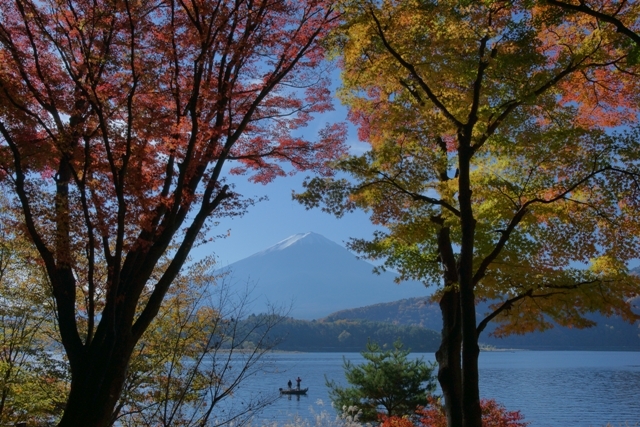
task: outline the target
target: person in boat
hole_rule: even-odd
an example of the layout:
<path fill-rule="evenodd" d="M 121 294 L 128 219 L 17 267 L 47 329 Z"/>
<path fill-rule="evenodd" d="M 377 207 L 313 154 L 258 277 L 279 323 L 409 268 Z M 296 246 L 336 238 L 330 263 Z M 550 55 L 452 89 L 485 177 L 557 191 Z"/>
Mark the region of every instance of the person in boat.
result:
<path fill-rule="evenodd" d="M 288 388 L 291 389 L 292 387 L 292 382 L 290 379 L 287 384 L 288 384 Z"/>
<path fill-rule="evenodd" d="M 296 380 L 297 386 L 297 390 L 301 390 L 300 389 L 301 378 L 299 377 L 298 376 Z"/>

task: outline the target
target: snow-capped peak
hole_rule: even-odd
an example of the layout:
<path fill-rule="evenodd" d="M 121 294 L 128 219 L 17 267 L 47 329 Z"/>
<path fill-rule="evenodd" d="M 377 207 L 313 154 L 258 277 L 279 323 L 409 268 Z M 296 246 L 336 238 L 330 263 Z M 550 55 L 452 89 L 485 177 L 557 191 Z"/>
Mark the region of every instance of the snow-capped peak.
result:
<path fill-rule="evenodd" d="M 268 248 L 253 255 L 258 256 L 271 252 L 279 251 L 283 250 L 313 233 L 308 232 L 306 233 L 300 233 L 290 236 L 283 240 Z"/>
<path fill-rule="evenodd" d="M 286 248 L 290 246 L 300 240 L 311 234 L 312 233 L 306 232 L 308 233 L 301 233 L 295 234 L 277 243 L 268 249 L 269 250 L 281 250 Z"/>

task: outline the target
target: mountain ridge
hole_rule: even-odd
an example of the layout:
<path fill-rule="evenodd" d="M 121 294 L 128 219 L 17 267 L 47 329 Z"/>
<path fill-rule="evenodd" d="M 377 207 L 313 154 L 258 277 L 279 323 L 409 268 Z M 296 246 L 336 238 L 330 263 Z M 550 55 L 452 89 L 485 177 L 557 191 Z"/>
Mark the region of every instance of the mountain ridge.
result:
<path fill-rule="evenodd" d="M 533 332 L 522 335 L 513 335 L 502 338 L 492 337 L 491 333 L 495 327 L 491 322 L 480 338 L 480 343 L 486 346 L 498 348 L 537 350 L 603 350 L 640 351 L 640 320 L 631 325 L 616 316 L 608 317 L 595 313 L 587 316 L 598 324 L 594 327 L 582 329 L 568 328 L 557 325 L 545 332 Z M 417 326 L 438 331 L 442 330 L 442 323 L 439 308 L 436 303 L 430 302 L 428 298 L 411 298 L 388 303 L 384 303 L 344 310 L 329 315 L 321 320 L 328 322 L 354 320 L 390 323 L 396 325 Z M 481 316 L 488 311 L 488 303 L 478 305 L 477 312 Z"/>
<path fill-rule="evenodd" d="M 290 236 L 269 247 L 219 270 L 220 273 L 227 273 L 229 278 L 236 284 L 249 285 L 253 290 L 251 296 L 254 301 L 249 308 L 255 314 L 268 311 L 270 305 L 285 306 L 292 304 L 292 310 L 287 315 L 296 318 L 306 320 L 318 319 L 336 311 L 349 308 L 427 295 L 427 289 L 419 282 L 404 282 L 398 286 L 394 281 L 398 275 L 390 272 L 375 275 L 373 265 L 357 257 L 345 248 L 317 233 L 307 232 Z"/>

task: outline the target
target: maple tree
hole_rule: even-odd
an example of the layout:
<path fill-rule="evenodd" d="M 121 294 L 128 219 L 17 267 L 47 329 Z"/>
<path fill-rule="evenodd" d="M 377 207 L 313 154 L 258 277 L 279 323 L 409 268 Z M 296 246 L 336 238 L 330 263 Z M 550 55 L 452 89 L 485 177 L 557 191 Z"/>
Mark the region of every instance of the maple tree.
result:
<path fill-rule="evenodd" d="M 580 0 L 576 2 L 569 2 L 557 0 L 545 0 L 544 4 L 555 6 L 561 8 L 570 13 L 584 14 L 596 19 L 597 23 L 602 23 L 605 28 L 609 25 L 622 35 L 636 44 L 631 48 L 629 53 L 633 60 L 637 61 L 640 50 L 640 34 L 638 34 L 638 21 L 640 11 L 637 4 L 624 0 L 600 0 L 590 1 Z"/>
<path fill-rule="evenodd" d="M 56 333 L 52 317 L 54 309 L 43 268 L 36 261 L 37 255 L 26 239 L 16 230 L 4 226 L 11 221 L 12 214 L 6 205 L 6 199 L 0 194 L 0 424 L 5 425 L 14 425 L 20 422 L 26 422 L 30 425 L 50 425 L 59 418 L 68 386 L 68 373 L 62 357 L 62 348 L 55 339 Z"/>
<path fill-rule="evenodd" d="M 194 245 L 204 242 L 211 217 L 240 214 L 254 202 L 234 192 L 228 175 L 249 174 L 252 181 L 264 183 L 301 169 L 330 174 L 325 162 L 343 153 L 344 126 L 328 125 L 314 141 L 299 135 L 312 114 L 331 108 L 322 46 L 317 42 L 337 23 L 338 15 L 330 1 L 242 0 L 158 0 L 149 2 L 137 0 L 14 0 L 4 3 L 0 23 L 0 177 L 4 192 L 13 196 L 22 213 L 18 224 L 33 242 L 46 271 L 56 305 L 58 325 L 71 372 L 70 391 L 60 426 L 106 426 L 121 392 L 128 363 L 135 345 L 156 315 L 164 297 Z"/>
<path fill-rule="evenodd" d="M 231 399 L 238 389 L 258 373 L 263 373 L 268 364 L 263 357 L 270 351 L 276 342 L 268 339 L 269 332 L 284 318 L 274 313 L 246 319 L 250 298 L 249 292 L 240 292 L 222 277 L 211 277 L 211 263 L 201 262 L 194 268 L 190 268 L 188 275 L 177 277 L 164 302 L 159 313 L 138 343 L 131 359 L 122 393 L 113 415 L 111 425 L 140 427 L 147 426 L 207 426 L 233 423 L 244 424 L 263 408 L 278 398 L 278 394 L 254 395 L 243 398 L 241 403 Z M 250 337 L 256 342 L 248 342 Z"/>
<path fill-rule="evenodd" d="M 359 128 L 359 138 L 372 146 L 365 155 L 348 157 L 336 163 L 336 169 L 347 173 L 351 179 L 313 179 L 305 182 L 306 191 L 295 197 L 308 207 L 320 207 L 337 215 L 358 207 L 369 211 L 373 222 L 386 228 L 369 240 L 352 240 L 350 248 L 384 262 L 380 268 L 394 268 L 405 279 L 418 279 L 439 286 L 433 297 L 439 301 L 443 319 L 442 342 L 436 355 L 448 426 L 482 426 L 478 376 L 478 338 L 490 320 L 501 322 L 496 334 L 520 333 L 552 327 L 552 321 L 568 327 L 587 327 L 593 324 L 585 315 L 595 311 L 637 320 L 628 299 L 640 293 L 639 280 L 628 274 L 626 263 L 638 254 L 638 142 L 634 125 L 638 110 L 636 67 L 617 35 L 600 31 L 596 21 L 523 2 L 436 2 L 413 0 L 381 1 L 354 0 L 344 4 L 346 24 L 333 34 L 331 41 L 343 63 L 341 99 L 350 107 L 350 118 Z M 477 319 L 475 305 L 478 300 L 492 300 L 493 311 Z M 625 125 L 628 133 L 614 131 Z"/>
<path fill-rule="evenodd" d="M 412 417 L 408 414 L 402 417 L 381 415 L 381 427 L 447 427 L 447 418 L 444 409 L 439 401 L 433 397 L 428 397 L 428 407 L 419 408 Z M 492 399 L 482 399 L 480 403 L 481 407 L 483 424 L 492 427 L 525 427 L 530 423 L 522 421 L 524 418 L 519 411 L 509 411 L 503 406 Z"/>

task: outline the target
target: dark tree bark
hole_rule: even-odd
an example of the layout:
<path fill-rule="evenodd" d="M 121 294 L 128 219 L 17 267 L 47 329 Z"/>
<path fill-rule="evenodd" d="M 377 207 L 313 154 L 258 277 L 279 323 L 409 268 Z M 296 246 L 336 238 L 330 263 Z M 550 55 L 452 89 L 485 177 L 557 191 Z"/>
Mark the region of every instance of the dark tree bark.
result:
<path fill-rule="evenodd" d="M 203 242 L 211 215 L 240 215 L 252 202 L 231 191 L 224 177 L 226 162 L 235 162 L 233 173 L 250 174 L 255 181 L 266 183 L 285 174 L 281 163 L 292 163 L 295 169 L 331 175 L 326 163 L 345 153 L 343 126 L 326 127 L 314 141 L 294 136 L 289 132 L 306 124 L 313 114 L 329 110 L 331 102 L 323 67 L 324 48 L 317 42 L 337 24 L 338 14 L 329 0 L 195 1 L 161 0 L 155 3 L 101 0 L 13 0 L 4 3 L 0 21 L 0 47 L 3 53 L 3 76 L 0 80 L 0 183 L 17 197 L 22 210 L 22 225 L 36 247 L 51 283 L 62 344 L 68 357 L 71 374 L 71 389 L 60 427 L 107 427 L 123 386 L 126 370 L 134 347 L 154 319 L 169 288 L 180 273 L 193 246 Z"/>
<path fill-rule="evenodd" d="M 473 151 L 471 145 L 471 135 L 476 119 L 474 104 L 470 114 L 469 123 L 465 126 L 466 131 L 460 132 L 458 137 L 459 145 L 459 162 L 458 195 L 460 210 L 460 226 L 462 234 L 458 272 L 460 291 L 460 318 L 462 334 L 462 353 L 463 423 L 463 427 L 482 427 L 479 387 L 478 362 L 479 349 L 476 329 L 473 262 L 474 258 L 475 222 L 471 197 L 472 193 L 470 176 Z M 476 82 L 481 82 L 481 72 Z"/>
<path fill-rule="evenodd" d="M 444 226 L 438 233 L 438 245 L 441 263 L 444 271 L 443 277 L 446 290 L 440 300 L 439 304 L 441 311 L 443 322 L 440 347 L 436 353 L 436 359 L 438 363 L 438 378 L 443 394 L 448 426 L 461 426 L 463 421 L 462 394 L 461 346 L 460 299 L 459 288 L 457 288 L 458 278 L 457 266 L 450 239 L 450 230 Z"/>
<path fill-rule="evenodd" d="M 124 381 L 127 367 L 131 354 L 131 345 L 126 346 L 123 340 L 113 337 L 104 343 L 105 354 L 88 354 L 74 366 L 72 384 L 68 399 L 63 416 L 59 424 L 60 427 L 73 427 L 83 425 L 101 427 L 106 427 L 110 425 L 112 412 L 119 398 Z"/>
<path fill-rule="evenodd" d="M 461 351 L 461 335 L 459 317 L 459 292 L 454 289 L 445 292 L 439 303 L 442 315 L 443 323 L 440 346 L 436 353 L 436 359 L 438 363 L 438 378 L 443 394 L 447 419 L 447 425 L 451 426 L 462 425 L 462 384 L 460 355 Z"/>

